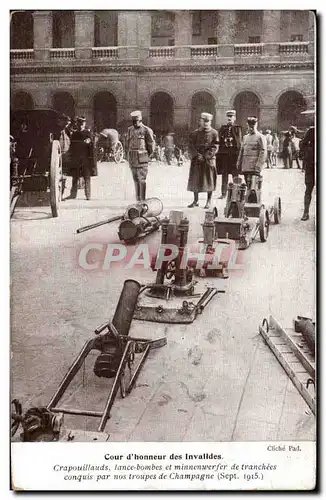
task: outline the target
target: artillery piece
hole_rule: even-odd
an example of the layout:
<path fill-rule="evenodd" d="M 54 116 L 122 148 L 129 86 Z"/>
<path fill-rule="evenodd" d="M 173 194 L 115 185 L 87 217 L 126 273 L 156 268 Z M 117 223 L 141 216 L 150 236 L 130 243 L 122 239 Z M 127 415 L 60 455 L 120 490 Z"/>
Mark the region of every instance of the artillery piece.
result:
<path fill-rule="evenodd" d="M 143 295 L 155 300 L 148 303 L 140 301 L 135 308 L 134 319 L 163 323 L 178 323 L 183 324 L 192 323 L 217 293 L 224 293 L 224 290 L 218 290 L 214 287 L 208 287 L 200 293 L 195 293 L 195 289 L 198 282 L 194 279 L 194 270 L 191 264 L 187 259 L 187 246 L 189 227 L 189 220 L 183 216 L 183 212 L 171 211 L 170 216 L 165 218 L 161 221 L 162 233 L 160 253 L 163 249 L 163 254 L 156 255 L 152 258 L 151 267 L 156 273 L 155 283 L 144 285 L 140 293 L 147 292 Z M 166 259 L 164 254 L 167 249 L 177 250 Z M 166 304 L 154 304 L 157 299 L 165 299 Z M 199 297 L 199 301 L 195 304 L 188 299 Z M 168 307 L 172 301 L 175 307 Z"/>
<path fill-rule="evenodd" d="M 23 414 L 21 402 L 16 399 L 12 400 L 11 425 L 11 437 L 14 437 L 21 424 L 23 431 L 20 436 L 20 441 L 70 441 L 82 434 L 82 441 L 106 441 L 109 437 L 104 431 L 119 390 L 122 399 L 129 395 L 135 384 L 139 374 L 151 349 L 164 346 L 167 342 L 166 336 L 155 340 L 128 336 L 141 285 L 136 281 L 127 279 L 124 284 L 114 316 L 111 322 L 106 322 L 95 329 L 95 338 L 88 340 L 66 374 L 47 406 L 30 408 Z M 99 351 L 93 370 L 95 376 L 113 380 L 103 411 L 58 406 L 71 383 L 82 368 L 88 355 L 94 350 Z M 85 432 L 63 428 L 64 414 L 100 418 L 100 421 L 97 432 Z"/>
<path fill-rule="evenodd" d="M 115 221 L 121 221 L 119 226 L 118 233 L 119 239 L 127 243 L 134 243 L 139 239 L 143 238 L 153 232 L 159 229 L 161 223 L 159 217 L 163 209 L 163 203 L 157 198 L 152 197 L 142 202 L 140 202 L 128 206 L 124 213 L 124 214 L 80 228 L 77 230 L 77 234 L 90 230 Z"/>
<path fill-rule="evenodd" d="M 269 234 L 269 229 L 271 218 L 274 217 L 275 224 L 279 223 L 281 219 L 281 199 L 278 197 L 275 198 L 273 206 L 268 208 L 261 202 L 262 183 L 263 179 L 261 175 L 252 174 L 247 177 L 247 183 L 241 181 L 240 177 L 235 178 L 233 183 L 229 183 L 226 204 L 224 212 L 224 217 L 217 216 L 214 221 L 215 229 L 214 238 L 231 239 L 239 242 L 239 249 L 246 249 L 255 239 L 259 232 L 261 242 L 266 242 Z"/>

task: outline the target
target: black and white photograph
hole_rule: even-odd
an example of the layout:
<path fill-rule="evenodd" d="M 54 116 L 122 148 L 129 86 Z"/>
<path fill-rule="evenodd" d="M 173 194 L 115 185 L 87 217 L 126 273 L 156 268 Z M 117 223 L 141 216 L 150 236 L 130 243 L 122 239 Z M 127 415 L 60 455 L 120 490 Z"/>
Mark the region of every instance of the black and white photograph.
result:
<path fill-rule="evenodd" d="M 316 416 L 317 412 L 316 341 L 316 84 L 318 11 L 299 8 L 295 10 L 31 10 L 9 10 L 10 38 L 10 391 L 11 490 L 59 490 L 314 490 L 316 479 Z"/>

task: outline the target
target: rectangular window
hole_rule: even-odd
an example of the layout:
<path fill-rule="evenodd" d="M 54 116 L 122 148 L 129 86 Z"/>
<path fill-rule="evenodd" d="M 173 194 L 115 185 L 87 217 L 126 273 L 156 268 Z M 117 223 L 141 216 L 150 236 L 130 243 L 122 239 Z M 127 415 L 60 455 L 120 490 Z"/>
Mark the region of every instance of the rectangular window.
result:
<path fill-rule="evenodd" d="M 248 44 L 252 43 L 257 44 L 261 43 L 261 37 L 259 36 L 249 36 Z"/>
<path fill-rule="evenodd" d="M 215 37 L 212 37 L 208 38 L 208 45 L 217 45 L 217 38 Z"/>
<path fill-rule="evenodd" d="M 174 46 L 175 44 L 175 40 L 173 39 L 169 39 L 168 42 L 168 46 Z"/>
<path fill-rule="evenodd" d="M 302 42 L 303 40 L 303 35 L 299 34 L 293 34 L 295 35 L 291 35 L 291 37 L 290 41 L 293 42 Z"/>

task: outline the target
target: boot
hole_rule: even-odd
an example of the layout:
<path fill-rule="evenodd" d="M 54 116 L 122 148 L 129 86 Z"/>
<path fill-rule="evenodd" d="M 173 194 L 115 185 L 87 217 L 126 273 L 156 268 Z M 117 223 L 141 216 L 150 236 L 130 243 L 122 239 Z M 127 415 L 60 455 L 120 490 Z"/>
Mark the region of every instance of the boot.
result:
<path fill-rule="evenodd" d="M 205 206 L 204 209 L 209 209 L 211 208 L 211 204 L 212 192 L 208 192 L 207 195 L 207 201 Z"/>
<path fill-rule="evenodd" d="M 134 182 L 135 186 L 136 201 L 139 202 L 141 198 L 140 197 L 140 185 L 138 181 L 136 181 Z"/>
<path fill-rule="evenodd" d="M 85 182 L 84 187 L 85 195 L 87 200 L 90 200 L 91 196 L 91 181 L 89 177 L 87 178 L 85 178 Z"/>
<path fill-rule="evenodd" d="M 303 215 L 301 219 L 303 221 L 307 221 L 309 218 L 309 211 L 311 199 L 311 195 L 307 188 L 306 189 L 306 190 L 304 198 L 304 210 Z"/>
<path fill-rule="evenodd" d="M 140 201 L 145 201 L 146 197 L 146 184 L 147 183 L 143 182 L 141 183 L 140 184 Z"/>
<path fill-rule="evenodd" d="M 197 207 L 199 206 L 198 199 L 198 193 L 194 193 L 194 200 L 189 206 L 188 204 L 188 208 L 192 208 Z"/>

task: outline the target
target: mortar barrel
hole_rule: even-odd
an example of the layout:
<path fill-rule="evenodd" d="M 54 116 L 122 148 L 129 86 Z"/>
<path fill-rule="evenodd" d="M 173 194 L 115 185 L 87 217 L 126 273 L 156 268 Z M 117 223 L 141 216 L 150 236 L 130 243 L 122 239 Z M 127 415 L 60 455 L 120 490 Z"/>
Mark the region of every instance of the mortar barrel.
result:
<path fill-rule="evenodd" d="M 130 280 L 125 280 L 115 312 L 112 323 L 119 333 L 121 335 L 128 335 L 133 317 L 135 308 L 137 303 L 139 293 L 141 286 L 137 281 L 129 279 Z"/>

